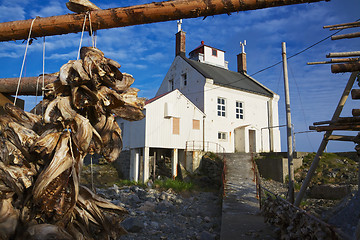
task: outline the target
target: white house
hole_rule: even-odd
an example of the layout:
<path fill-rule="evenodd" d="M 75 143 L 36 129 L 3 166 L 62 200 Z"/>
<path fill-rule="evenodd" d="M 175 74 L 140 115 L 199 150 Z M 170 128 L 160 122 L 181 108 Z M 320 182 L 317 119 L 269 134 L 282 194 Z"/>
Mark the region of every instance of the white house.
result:
<path fill-rule="evenodd" d="M 242 53 L 238 55 L 238 72 L 229 71 L 228 69 L 224 51 L 208 46 L 201 42 L 201 45 L 189 53 L 190 58 L 185 57 L 185 32 L 179 31 L 176 35 L 177 42 L 176 47 L 177 51 L 176 56 L 159 89 L 156 96 L 163 94 L 174 89 L 178 89 L 200 109 L 206 114 L 205 123 L 205 141 L 218 143 L 224 147 L 226 152 L 259 152 L 280 151 L 280 132 L 278 128 L 273 128 L 278 125 L 278 104 L 279 96 L 248 75 L 246 72 L 246 54 Z"/>
<path fill-rule="evenodd" d="M 139 164 L 142 163 L 142 180 L 146 181 L 149 176 L 149 156 L 153 156 L 155 151 L 159 156 L 161 151 L 170 150 L 173 164 L 172 170 L 173 176 L 176 176 L 176 166 L 179 158 L 181 159 L 185 156 L 184 152 L 189 146 L 189 142 L 193 143 L 192 148 L 197 148 L 209 151 L 218 151 L 220 145 L 227 152 L 276 152 L 281 151 L 280 142 L 280 132 L 278 128 L 278 104 L 279 96 L 251 77 L 246 72 L 246 54 L 243 52 L 238 55 L 238 72 L 228 70 L 228 64 L 225 60 L 225 52 L 207 45 L 202 42 L 200 46 L 189 53 L 189 59 L 185 55 L 185 33 L 180 29 L 176 36 L 176 56 L 154 98 L 148 101 L 145 107 L 145 118 L 138 122 L 128 122 L 118 118 L 118 122 L 123 131 L 123 137 L 124 149 L 130 150 L 130 179 L 139 180 Z M 138 160 L 141 155 L 143 160 Z"/>
<path fill-rule="evenodd" d="M 122 130 L 123 144 L 123 150 L 130 150 L 130 179 L 137 181 L 141 180 L 145 183 L 149 177 L 150 172 L 149 165 L 150 156 L 161 157 L 161 155 L 171 154 L 172 164 L 172 175 L 176 177 L 177 164 L 179 158 L 184 159 L 185 154 L 186 142 L 191 142 L 191 144 L 201 145 L 204 140 L 203 122 L 206 115 L 200 110 L 176 88 L 175 90 L 165 93 L 147 101 L 144 108 L 144 113 L 146 117 L 140 121 L 130 122 L 120 118 L 117 119 L 118 123 Z M 188 163 L 188 168 L 192 166 Z"/>

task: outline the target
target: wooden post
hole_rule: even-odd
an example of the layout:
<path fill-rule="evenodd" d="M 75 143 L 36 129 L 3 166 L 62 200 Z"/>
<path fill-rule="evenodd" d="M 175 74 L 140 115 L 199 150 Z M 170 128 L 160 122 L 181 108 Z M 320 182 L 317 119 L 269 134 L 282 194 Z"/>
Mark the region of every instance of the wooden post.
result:
<path fill-rule="evenodd" d="M 288 158 L 288 162 L 289 182 L 288 199 L 290 203 L 294 203 L 294 175 L 293 158 L 293 154 L 292 127 L 291 121 L 290 100 L 289 92 L 288 75 L 287 65 L 286 48 L 286 43 L 282 41 L 282 51 L 283 67 L 284 79 L 285 101 L 286 114 L 287 130 L 287 136 Z"/>
<path fill-rule="evenodd" d="M 155 182 L 156 176 L 156 159 L 157 155 L 155 150 L 154 153 L 153 160 L 154 158 L 153 163 L 153 182 Z"/>
<path fill-rule="evenodd" d="M 36 95 L 36 88 L 37 82 L 39 83 L 38 94 L 39 95 L 41 95 L 42 89 L 42 76 L 38 76 L 40 77 L 23 77 L 22 80 L 21 87 L 19 91 L 19 95 Z M 18 78 L 0 78 L 0 92 L 2 93 L 11 94 L 15 94 L 18 82 Z M 44 85 L 46 85 L 50 83 L 55 81 L 57 77 L 55 76 L 49 75 L 45 75 L 44 81 Z"/>
<path fill-rule="evenodd" d="M 328 139 L 331 135 L 333 131 L 331 130 L 330 130 L 325 133 L 322 141 L 316 154 L 307 174 L 306 177 L 303 182 L 299 193 L 294 204 L 295 206 L 299 206 L 301 201 L 303 198 L 306 190 L 318 165 L 321 156 L 327 145 L 328 141 Z M 346 86 L 342 95 L 335 111 L 331 120 L 331 121 L 335 121 L 339 118 L 340 114 L 349 95 L 354 83 L 356 78 L 357 78 L 358 72 L 355 72 L 351 74 L 351 75 Z"/>
<path fill-rule="evenodd" d="M 146 4 L 120 8 L 115 8 L 104 10 L 90 11 L 93 30 L 105 29 L 135 25 L 176 20 L 186 18 L 195 18 L 203 16 L 211 16 L 219 14 L 229 14 L 233 12 L 243 11 L 266 8 L 287 5 L 323 1 L 325 0 L 264 0 L 260 1 L 250 0 L 244 0 L 240 1 L 236 0 L 213 0 L 209 1 L 189 0 L 174 0 L 170 1 L 156 2 Z M 34 22 L 31 37 L 37 37 L 57 35 L 81 32 L 86 12 L 79 14 L 71 14 L 41 18 L 39 16 Z M 0 23 L 0 41 L 7 41 L 27 39 L 29 30 L 32 20 L 33 19 Z M 89 30 L 89 21 L 85 29 Z"/>

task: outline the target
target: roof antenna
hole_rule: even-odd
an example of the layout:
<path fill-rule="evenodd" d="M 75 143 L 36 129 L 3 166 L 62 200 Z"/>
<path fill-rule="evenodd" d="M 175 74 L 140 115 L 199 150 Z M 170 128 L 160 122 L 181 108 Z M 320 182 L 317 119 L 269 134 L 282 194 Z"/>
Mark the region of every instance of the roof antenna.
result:
<path fill-rule="evenodd" d="M 178 32 L 182 31 L 181 27 L 182 21 L 182 19 L 181 19 L 177 21 Z"/>
<path fill-rule="evenodd" d="M 240 45 L 242 49 L 242 52 L 240 53 L 245 53 L 246 40 L 243 41 L 245 42 L 240 42 Z"/>

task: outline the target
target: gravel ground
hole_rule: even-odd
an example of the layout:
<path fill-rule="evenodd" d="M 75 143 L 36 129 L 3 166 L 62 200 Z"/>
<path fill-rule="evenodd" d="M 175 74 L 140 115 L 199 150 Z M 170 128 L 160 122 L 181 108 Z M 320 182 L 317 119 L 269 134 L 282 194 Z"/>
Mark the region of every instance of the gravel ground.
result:
<path fill-rule="evenodd" d="M 170 189 L 166 191 L 161 191 L 154 189 L 145 189 L 135 186 L 118 188 L 115 184 L 114 187 L 106 189 L 97 189 L 97 193 L 110 200 L 115 204 L 122 206 L 129 211 L 129 216 L 122 222 L 122 226 L 130 233 L 119 238 L 120 240 L 140 239 L 182 239 L 211 240 L 220 239 L 221 221 L 221 199 L 218 194 L 211 192 L 187 192 L 183 194 L 176 193 Z"/>

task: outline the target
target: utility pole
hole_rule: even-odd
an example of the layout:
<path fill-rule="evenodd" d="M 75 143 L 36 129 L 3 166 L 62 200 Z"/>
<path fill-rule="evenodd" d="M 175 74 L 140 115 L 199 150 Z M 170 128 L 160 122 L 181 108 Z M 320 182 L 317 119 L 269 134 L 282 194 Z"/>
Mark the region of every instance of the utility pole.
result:
<path fill-rule="evenodd" d="M 286 114 L 287 130 L 287 136 L 288 158 L 288 171 L 289 181 L 288 198 L 289 202 L 294 203 L 294 171 L 293 162 L 292 129 L 291 119 L 290 104 L 290 98 L 289 93 L 288 74 L 287 66 L 286 47 L 286 43 L 282 41 L 282 51 L 283 67 L 284 79 L 285 101 Z"/>

